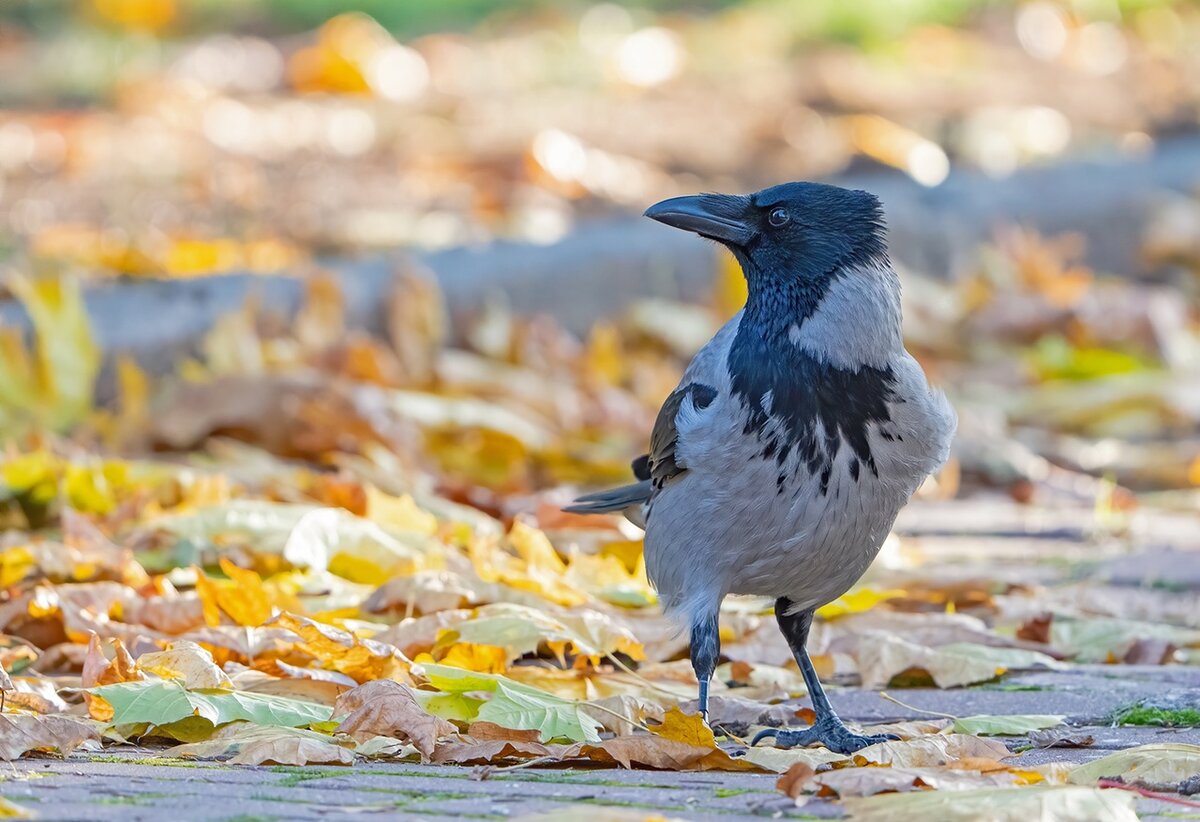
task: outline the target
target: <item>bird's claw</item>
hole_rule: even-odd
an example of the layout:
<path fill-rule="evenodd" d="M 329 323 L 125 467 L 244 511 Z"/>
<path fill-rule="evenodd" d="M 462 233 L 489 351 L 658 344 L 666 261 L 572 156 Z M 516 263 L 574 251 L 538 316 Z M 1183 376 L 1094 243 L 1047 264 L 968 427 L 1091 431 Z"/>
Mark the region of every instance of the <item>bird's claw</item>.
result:
<path fill-rule="evenodd" d="M 752 747 L 765 738 L 773 738 L 775 747 L 785 748 L 801 747 L 819 743 L 835 753 L 850 754 L 872 745 L 887 741 L 894 741 L 900 738 L 892 734 L 865 735 L 852 732 L 839 720 L 821 721 L 807 728 L 797 729 L 779 729 L 769 728 L 759 732 L 751 742 Z"/>

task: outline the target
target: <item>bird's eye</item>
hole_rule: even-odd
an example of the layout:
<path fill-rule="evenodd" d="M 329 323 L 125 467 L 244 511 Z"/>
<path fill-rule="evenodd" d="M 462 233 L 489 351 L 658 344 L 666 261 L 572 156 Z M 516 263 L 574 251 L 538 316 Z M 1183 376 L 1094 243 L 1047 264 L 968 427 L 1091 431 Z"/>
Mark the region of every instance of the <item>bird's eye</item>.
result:
<path fill-rule="evenodd" d="M 768 219 L 771 225 L 775 227 L 779 227 L 784 225 L 790 220 L 790 216 L 785 208 L 777 207 L 770 212 Z"/>

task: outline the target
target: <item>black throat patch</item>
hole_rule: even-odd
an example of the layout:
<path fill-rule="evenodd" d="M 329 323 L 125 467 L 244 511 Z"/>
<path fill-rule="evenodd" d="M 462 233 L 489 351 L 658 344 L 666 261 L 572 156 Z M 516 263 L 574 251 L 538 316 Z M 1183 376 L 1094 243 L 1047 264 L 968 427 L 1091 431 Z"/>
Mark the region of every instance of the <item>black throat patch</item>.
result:
<path fill-rule="evenodd" d="M 780 470 L 776 485 L 779 494 L 787 487 L 788 474 L 784 466 L 793 453 L 797 455 L 799 469 L 819 478 L 821 494 L 827 493 L 832 469 L 844 443 L 848 448 L 850 476 L 857 482 L 863 469 L 879 476 L 868 438 L 869 426 L 878 424 L 885 440 L 895 436 L 881 427 L 890 422 L 889 403 L 895 401 L 892 369 L 864 366 L 856 371 L 836 367 L 803 351 L 788 338 L 791 325 L 802 324 L 814 312 L 836 276 L 820 282 L 791 282 L 788 287 L 752 292 L 728 356 L 732 395 L 739 398 L 748 415 L 743 434 L 755 436 L 762 445 L 759 457 L 775 460 Z"/>

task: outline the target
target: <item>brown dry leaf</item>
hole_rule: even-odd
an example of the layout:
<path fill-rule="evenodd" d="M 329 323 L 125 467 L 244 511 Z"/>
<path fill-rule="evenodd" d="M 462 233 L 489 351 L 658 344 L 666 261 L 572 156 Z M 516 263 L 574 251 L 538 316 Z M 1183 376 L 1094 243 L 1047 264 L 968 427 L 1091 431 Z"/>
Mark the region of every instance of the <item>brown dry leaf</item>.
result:
<path fill-rule="evenodd" d="M 337 729 L 337 733 L 345 733 L 357 738 L 368 736 L 387 736 L 408 739 L 421 753 L 424 760 L 428 761 L 435 749 L 439 738 L 456 734 L 456 728 L 450 723 L 425 711 L 417 701 L 411 689 L 406 685 L 390 680 L 377 680 L 360 686 L 345 693 L 336 701 L 334 716 L 347 715 Z"/>
<path fill-rule="evenodd" d="M 487 764 L 509 760 L 525 760 L 551 756 L 561 759 L 567 749 L 562 746 L 549 746 L 533 741 L 525 741 L 499 738 L 495 739 L 475 740 L 464 736 L 457 741 L 439 742 L 429 761 L 438 764 Z"/>
<path fill-rule="evenodd" d="M 298 766 L 312 764 L 353 764 L 354 752 L 322 739 L 288 733 L 272 733 L 247 741 L 236 755 L 229 760 L 230 764 L 247 765 L 261 765 L 265 764 Z M 263 729 L 277 732 L 282 729 Z"/>
<path fill-rule="evenodd" d="M 314 657 L 327 667 L 347 675 L 360 683 L 381 679 L 394 679 L 411 683 L 407 673 L 411 663 L 394 647 L 367 639 L 361 639 L 346 631 L 311 619 L 285 612 L 274 619 L 270 625 L 285 628 L 300 636 L 302 650 Z"/>
<path fill-rule="evenodd" d="M 2 714 L 0 718 L 0 758 L 8 761 L 15 760 L 30 750 L 57 751 L 65 756 L 89 740 L 99 742 L 99 736 L 96 726 L 88 721 L 71 717 L 51 715 L 41 716 L 22 714 Z"/>
<path fill-rule="evenodd" d="M 186 640 L 177 640 L 167 651 L 155 652 L 141 655 L 137 661 L 138 668 L 145 673 L 151 673 L 166 679 L 178 680 L 187 689 L 231 688 L 230 678 L 215 663 L 211 653 L 197 644 Z"/>
<path fill-rule="evenodd" d="M 475 721 L 468 727 L 467 735 L 477 742 L 501 740 L 523 742 L 540 742 L 541 734 L 537 729 L 526 730 L 506 728 L 495 723 L 484 721 Z"/>
<path fill-rule="evenodd" d="M 862 749 L 851 756 L 856 765 L 874 764 L 913 768 L 938 766 L 966 758 L 979 758 L 996 761 L 1012 755 L 1000 741 L 963 734 L 936 734 L 904 740 L 883 742 Z"/>
<path fill-rule="evenodd" d="M 642 697 L 629 694 L 618 694 L 613 696 L 591 701 L 584 705 L 582 709 L 600 723 L 603 728 L 617 736 L 623 736 L 633 734 L 649 718 L 661 721 L 664 714 L 663 707 Z"/>
<path fill-rule="evenodd" d="M 614 761 L 626 768 L 647 767 L 665 770 L 716 770 L 737 771 L 760 770 L 759 766 L 742 758 L 735 759 L 717 746 L 712 730 L 707 727 L 699 715 L 686 715 L 676 707 L 667 712 L 661 725 L 651 729 L 651 734 L 637 734 L 610 739 L 599 744 L 581 746 L 581 753 L 596 761 Z"/>
<path fill-rule="evenodd" d="M 268 764 L 300 766 L 311 764 L 353 764 L 355 751 L 335 743 L 330 737 L 311 731 L 295 728 L 257 726 L 243 723 L 234 723 L 218 730 L 210 740 L 177 746 L 169 750 L 172 755 L 178 757 L 215 758 L 233 754 L 229 764 L 256 765 Z"/>
<path fill-rule="evenodd" d="M 806 762 L 796 762 L 784 773 L 780 776 L 776 783 L 776 788 L 792 799 L 796 799 L 804 793 L 812 777 L 816 775 L 815 769 Z"/>

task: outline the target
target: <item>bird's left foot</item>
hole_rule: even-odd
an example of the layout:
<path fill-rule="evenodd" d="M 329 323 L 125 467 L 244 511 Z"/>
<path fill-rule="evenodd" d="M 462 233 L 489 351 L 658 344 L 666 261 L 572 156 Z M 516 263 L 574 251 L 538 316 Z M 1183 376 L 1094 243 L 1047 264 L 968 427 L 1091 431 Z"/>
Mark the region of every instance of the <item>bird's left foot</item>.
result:
<path fill-rule="evenodd" d="M 766 729 L 758 733 L 751 742 L 752 747 L 764 738 L 774 738 L 776 748 L 789 748 L 819 744 L 836 753 L 851 754 L 871 745 L 887 741 L 894 741 L 900 738 L 890 734 L 869 735 L 857 734 L 848 729 L 838 718 L 819 721 L 810 727 L 801 729 Z"/>

